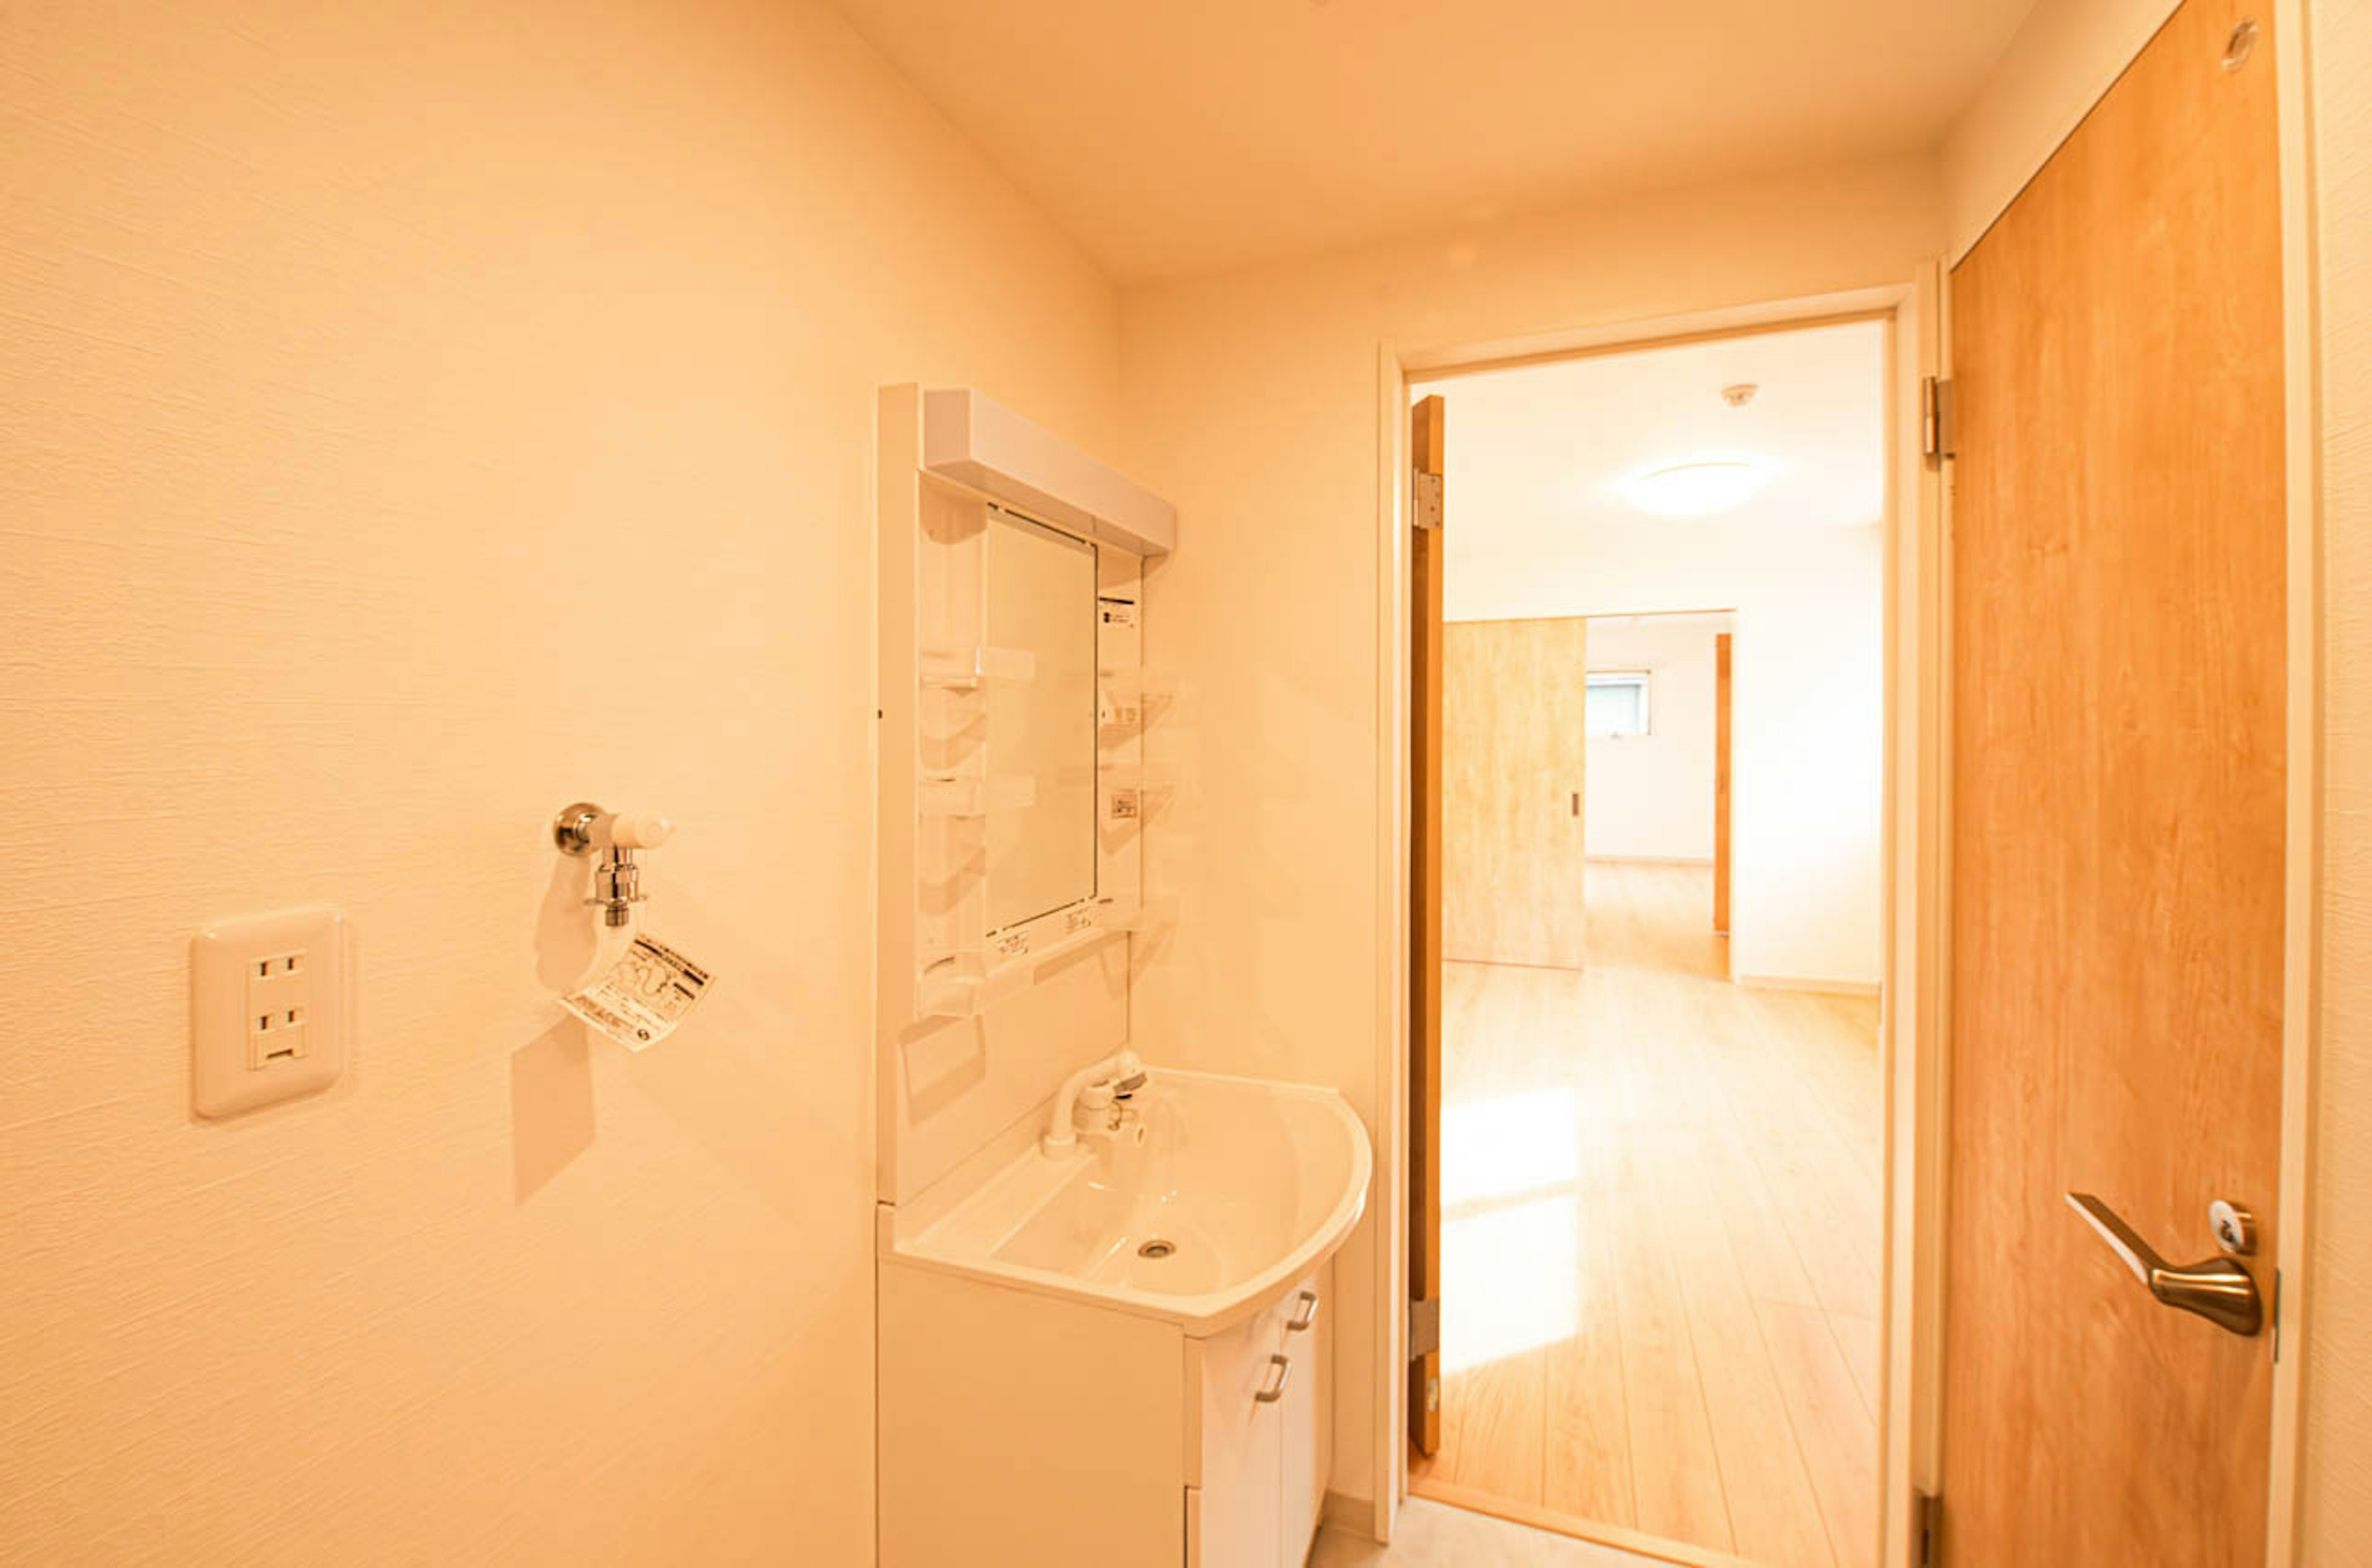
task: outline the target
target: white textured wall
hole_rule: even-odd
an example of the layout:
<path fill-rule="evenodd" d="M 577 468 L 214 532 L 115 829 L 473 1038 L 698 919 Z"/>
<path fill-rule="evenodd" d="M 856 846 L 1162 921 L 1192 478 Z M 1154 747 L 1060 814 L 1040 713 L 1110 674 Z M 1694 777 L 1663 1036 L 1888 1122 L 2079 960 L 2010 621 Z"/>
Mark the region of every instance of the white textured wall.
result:
<path fill-rule="evenodd" d="M 1645 737 L 1590 737 L 1587 743 L 1585 827 L 1587 854 L 1593 858 L 1711 860 L 1714 852 L 1715 631 L 1704 623 L 1666 626 L 1599 620 L 1588 626 L 1588 664 L 1591 671 L 1649 670 L 1650 730 Z"/>
<path fill-rule="evenodd" d="M 1384 1084 L 1378 1082 L 1379 900 L 1390 898 L 1378 854 L 1378 780 L 1385 740 L 1378 674 L 1379 342 L 1414 350 L 1908 281 L 1943 245 L 1938 188 L 1933 161 L 1915 157 L 1682 192 L 1533 219 L 1452 226 L 1427 239 L 1128 292 L 1123 300 L 1125 468 L 1178 503 L 1191 543 L 1148 575 L 1147 658 L 1180 671 L 1191 687 L 1178 712 L 1191 766 L 1146 854 L 1150 880 L 1184 893 L 1189 917 L 1142 973 L 1132 1004 L 1137 1042 L 1152 1060 L 1339 1085 L 1372 1130 Z M 1377 1216 L 1393 1213 L 1380 1191 L 1339 1262 L 1336 1490 L 1371 1496 L 1376 1385 Z"/>
<path fill-rule="evenodd" d="M 2322 1004 L 2306 1445 L 2302 1562 L 2323 1568 L 2372 1564 L 2372 0 L 2319 0 L 2311 8 L 2321 276 L 2325 645 L 2325 772 Z"/>
<path fill-rule="evenodd" d="M 0 11 L 0 829 L 13 887 L 0 978 L 11 1009 L 0 1075 L 0 1560 L 13 1563 L 865 1562 L 871 1561 L 871 423 L 875 386 L 897 378 L 977 383 L 1087 447 L 1109 452 L 1117 423 L 1115 295 L 828 12 L 793 0 L 16 0 Z M 210 1125 L 187 1111 L 186 939 L 203 919 L 315 900 L 343 905 L 359 929 L 361 1037 L 355 1072 L 328 1098 Z M 543 825 L 578 796 L 677 815 L 678 841 L 650 858 L 655 926 L 716 967 L 718 988 L 681 1035 L 639 1058 L 586 1040 L 550 999 L 586 928 Z"/>

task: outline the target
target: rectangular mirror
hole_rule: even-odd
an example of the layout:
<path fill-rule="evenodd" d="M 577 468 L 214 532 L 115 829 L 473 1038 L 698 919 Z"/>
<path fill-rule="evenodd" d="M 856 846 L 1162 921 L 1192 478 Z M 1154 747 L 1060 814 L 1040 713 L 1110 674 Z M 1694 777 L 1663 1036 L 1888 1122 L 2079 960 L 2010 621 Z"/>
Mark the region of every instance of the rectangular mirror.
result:
<path fill-rule="evenodd" d="M 985 641 L 995 647 L 1025 651 L 1035 657 L 1033 679 L 992 685 L 987 697 L 986 770 L 991 778 L 1027 777 L 1035 783 L 1034 804 L 990 813 L 987 823 L 986 903 L 989 932 L 1001 932 L 1097 895 L 1097 647 L 1098 574 L 1095 546 L 992 507 L 985 540 Z"/>

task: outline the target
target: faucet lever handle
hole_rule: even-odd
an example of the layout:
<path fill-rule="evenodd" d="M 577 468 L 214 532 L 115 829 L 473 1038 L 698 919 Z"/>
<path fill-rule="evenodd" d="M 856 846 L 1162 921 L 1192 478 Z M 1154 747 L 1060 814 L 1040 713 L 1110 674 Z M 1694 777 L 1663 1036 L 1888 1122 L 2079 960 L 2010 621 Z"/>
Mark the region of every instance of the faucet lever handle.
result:
<path fill-rule="evenodd" d="M 615 847 L 630 850 L 657 848 L 667 842 L 676 830 L 671 819 L 655 812 L 619 813 L 610 819 L 610 839 Z"/>

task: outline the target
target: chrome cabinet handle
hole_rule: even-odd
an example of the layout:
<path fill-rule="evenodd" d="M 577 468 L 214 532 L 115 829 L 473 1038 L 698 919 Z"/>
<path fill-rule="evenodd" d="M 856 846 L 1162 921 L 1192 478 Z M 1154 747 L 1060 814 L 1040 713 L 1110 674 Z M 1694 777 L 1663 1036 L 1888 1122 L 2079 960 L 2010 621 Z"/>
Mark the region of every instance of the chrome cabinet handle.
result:
<path fill-rule="evenodd" d="M 1298 1308 L 1285 1325 L 1287 1332 L 1299 1332 L 1308 1330 L 1317 1320 L 1320 1299 L 1316 1292 L 1302 1291 L 1298 1296 Z"/>
<path fill-rule="evenodd" d="M 2066 1199 L 2159 1302 L 2203 1317 L 2236 1335 L 2251 1338 L 2262 1330 L 2262 1303 L 2252 1276 L 2229 1256 L 2223 1255 L 2197 1263 L 2178 1267 L 2168 1264 L 2126 1222 L 2099 1198 L 2087 1193 L 2068 1192 Z"/>
<path fill-rule="evenodd" d="M 1261 1403 L 1274 1403 L 1282 1399 L 1289 1379 L 1291 1365 L 1289 1359 L 1282 1354 L 1272 1354 L 1269 1377 L 1263 1387 L 1255 1393 L 1255 1401 Z"/>

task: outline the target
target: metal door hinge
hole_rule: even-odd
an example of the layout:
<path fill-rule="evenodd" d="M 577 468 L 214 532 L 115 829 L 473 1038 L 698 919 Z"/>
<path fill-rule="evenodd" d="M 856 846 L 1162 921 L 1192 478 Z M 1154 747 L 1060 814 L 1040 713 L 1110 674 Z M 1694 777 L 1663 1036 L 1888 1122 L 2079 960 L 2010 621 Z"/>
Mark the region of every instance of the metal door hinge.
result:
<path fill-rule="evenodd" d="M 1436 1352 L 1440 1343 L 1440 1301 L 1436 1299 L 1411 1301 L 1408 1330 L 1409 1358 L 1413 1361 Z"/>
<path fill-rule="evenodd" d="M 1413 522 L 1417 528 L 1428 530 L 1436 529 L 1442 526 L 1444 506 L 1444 475 L 1413 470 Z"/>
<path fill-rule="evenodd" d="M 1955 384 L 1950 379 L 1928 377 L 1922 381 L 1922 454 L 1931 459 L 1940 460 L 1958 457 L 1955 410 Z"/>
<path fill-rule="evenodd" d="M 1924 1493 L 1914 1493 L 1913 1523 L 1915 1551 L 1914 1560 L 1919 1568 L 1942 1568 L 1942 1504 L 1939 1496 Z"/>

